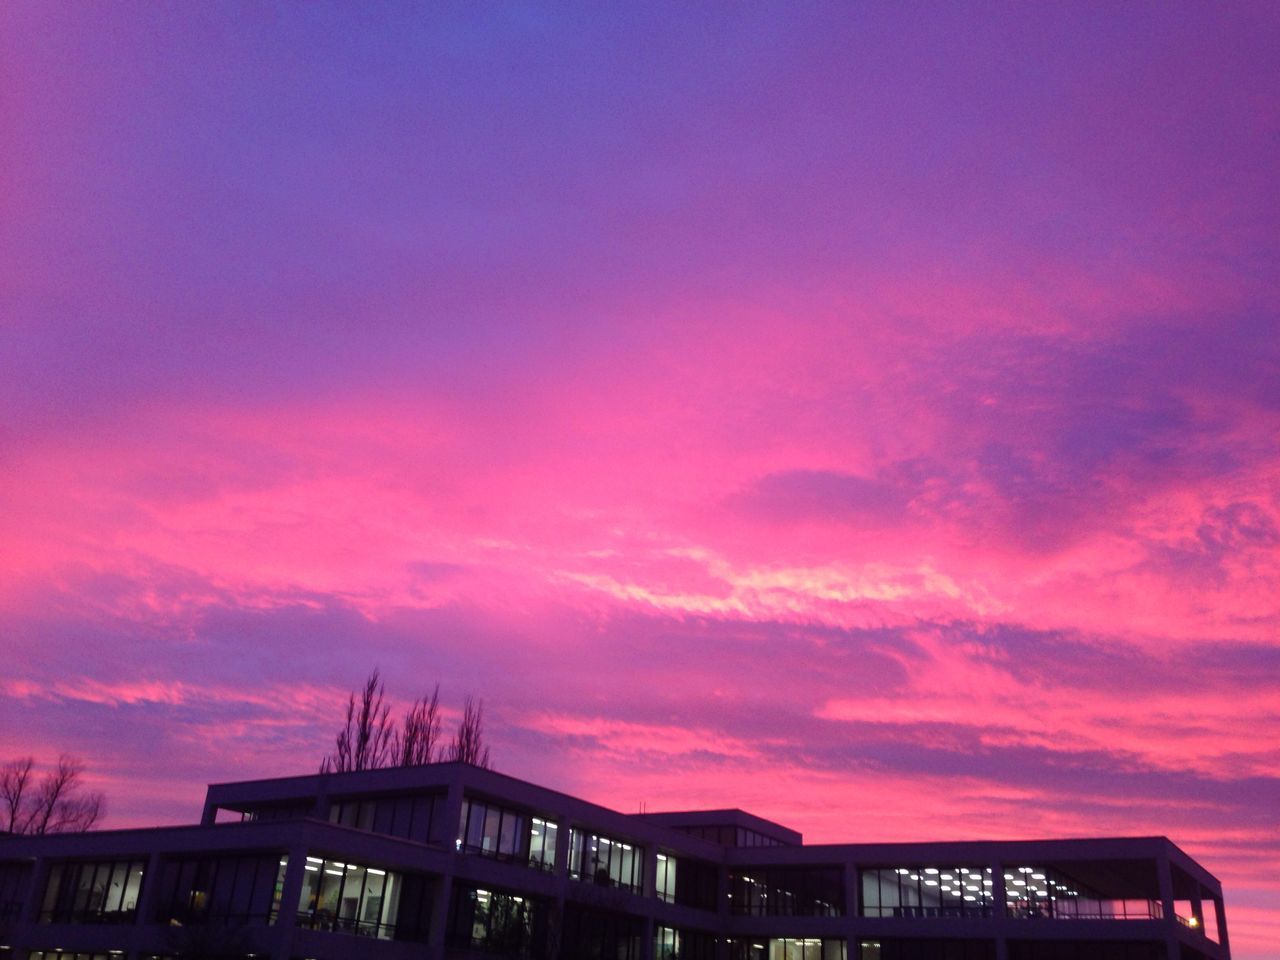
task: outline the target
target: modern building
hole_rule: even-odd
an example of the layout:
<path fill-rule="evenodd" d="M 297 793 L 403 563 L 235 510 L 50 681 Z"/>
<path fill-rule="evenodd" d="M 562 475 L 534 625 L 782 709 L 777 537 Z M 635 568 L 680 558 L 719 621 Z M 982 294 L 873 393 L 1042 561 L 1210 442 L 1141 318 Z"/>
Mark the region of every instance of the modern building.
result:
<path fill-rule="evenodd" d="M 165 960 L 178 957 L 270 957 L 279 960 L 427 960 L 490 956 L 576 960 L 1222 960 L 1230 956 L 1221 887 L 1213 876 L 1164 837 L 1068 840 L 806 845 L 798 832 L 739 810 L 625 814 L 461 762 L 425 766 L 211 785 L 199 825 L 33 837 L 0 837 L 0 960 Z"/>

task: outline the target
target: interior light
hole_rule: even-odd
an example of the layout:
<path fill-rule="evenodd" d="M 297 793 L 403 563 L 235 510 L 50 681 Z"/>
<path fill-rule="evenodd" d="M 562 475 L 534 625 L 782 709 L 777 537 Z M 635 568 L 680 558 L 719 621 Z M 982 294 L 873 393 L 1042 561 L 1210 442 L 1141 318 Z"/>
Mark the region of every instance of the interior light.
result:
<path fill-rule="evenodd" d="M 925 868 L 924 873 L 932 875 L 937 875 L 940 871 L 936 868 L 929 867 L 931 868 Z"/>
<path fill-rule="evenodd" d="M 976 901 L 976 897 L 972 895 L 967 895 L 963 898 L 967 901 Z"/>
<path fill-rule="evenodd" d="M 368 868 L 367 872 L 372 875 L 385 876 L 386 871 L 374 868 Z"/>
<path fill-rule="evenodd" d="M 307 856 L 307 861 L 311 863 L 319 864 L 323 863 L 323 859 Z"/>
<path fill-rule="evenodd" d="M 900 875 L 905 875 L 911 872 L 906 868 L 897 868 L 896 873 Z"/>
<path fill-rule="evenodd" d="M 925 881 L 926 885 L 934 886 L 938 886 L 938 881 L 930 879 Z"/>
<path fill-rule="evenodd" d="M 313 872 L 319 872 L 319 867 L 309 864 L 305 865 L 305 870 Z"/>
<path fill-rule="evenodd" d="M 343 872 L 339 870 L 328 869 L 326 868 L 324 872 L 329 875 L 339 876 L 339 877 L 343 876 Z"/>
<path fill-rule="evenodd" d="M 944 880 L 950 881 L 955 879 L 953 875 L 948 873 L 949 874 L 942 874 L 941 877 Z"/>
<path fill-rule="evenodd" d="M 1019 867 L 1017 871 L 1024 874 L 1033 872 L 1033 868 L 1027 867 Z"/>

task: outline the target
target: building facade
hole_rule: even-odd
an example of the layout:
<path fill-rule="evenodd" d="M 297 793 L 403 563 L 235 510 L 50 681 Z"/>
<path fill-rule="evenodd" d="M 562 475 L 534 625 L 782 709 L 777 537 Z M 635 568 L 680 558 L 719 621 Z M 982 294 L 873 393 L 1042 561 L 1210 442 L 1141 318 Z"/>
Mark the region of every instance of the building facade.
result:
<path fill-rule="evenodd" d="M 472 765 L 444 764 L 211 785 L 199 825 L 36 837 L 0 837 L 0 960 L 168 960 L 179 957 L 416 960 L 493 956 L 549 960 L 1223 960 L 1230 956 L 1221 886 L 1211 874 L 1163 837 L 1034 841 L 805 845 L 799 833 L 739 810 L 628 815 Z"/>

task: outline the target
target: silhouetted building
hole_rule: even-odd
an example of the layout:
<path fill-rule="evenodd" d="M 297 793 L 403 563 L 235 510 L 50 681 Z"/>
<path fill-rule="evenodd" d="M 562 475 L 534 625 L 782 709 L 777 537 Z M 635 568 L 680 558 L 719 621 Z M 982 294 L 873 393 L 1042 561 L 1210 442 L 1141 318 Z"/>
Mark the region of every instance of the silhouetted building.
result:
<path fill-rule="evenodd" d="M 1041 841 L 804 845 L 799 833 L 739 810 L 627 815 L 474 766 L 445 762 L 427 766 L 210 785 L 200 825 L 37 837 L 0 836 L 0 960 L 147 960 L 177 957 L 271 957 L 277 960 L 435 960 L 487 955 L 548 960 L 1189 960 L 1230 957 L 1220 882 L 1163 837 Z"/>

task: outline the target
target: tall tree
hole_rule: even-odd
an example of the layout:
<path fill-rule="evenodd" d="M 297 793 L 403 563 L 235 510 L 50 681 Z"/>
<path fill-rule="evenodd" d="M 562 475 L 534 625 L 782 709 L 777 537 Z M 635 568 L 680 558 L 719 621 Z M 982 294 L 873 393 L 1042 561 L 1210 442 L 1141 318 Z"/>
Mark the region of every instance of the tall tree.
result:
<path fill-rule="evenodd" d="M 490 767 L 490 751 L 484 740 L 483 717 L 483 701 L 469 695 L 465 698 L 463 715 L 447 753 L 448 760 L 466 762 L 486 769 Z"/>
<path fill-rule="evenodd" d="M 20 834 L 38 834 L 88 831 L 101 817 L 105 808 L 105 796 L 100 792 L 85 790 L 83 782 L 84 765 L 77 759 L 62 754 L 54 768 L 38 780 L 33 780 L 34 757 L 25 757 L 9 762 L 0 771 L 0 817 L 7 832 Z"/>
<path fill-rule="evenodd" d="M 430 764 L 441 751 L 438 744 L 441 724 L 439 713 L 439 685 L 436 684 L 430 697 L 424 696 L 414 702 L 405 715 L 400 732 L 396 735 L 393 750 L 394 764 L 403 767 Z"/>
<path fill-rule="evenodd" d="M 0 828 L 9 833 L 23 833 L 27 814 L 26 808 L 27 792 L 34 763 L 34 757 L 29 756 L 11 761 L 0 768 Z"/>
<path fill-rule="evenodd" d="M 337 734 L 334 752 L 324 757 L 320 769 L 321 773 L 356 771 L 385 767 L 391 764 L 395 725 L 390 716 L 390 705 L 386 703 L 384 686 L 380 678 L 379 670 L 374 668 L 361 691 L 358 707 L 355 692 L 350 695 L 343 729 Z"/>

